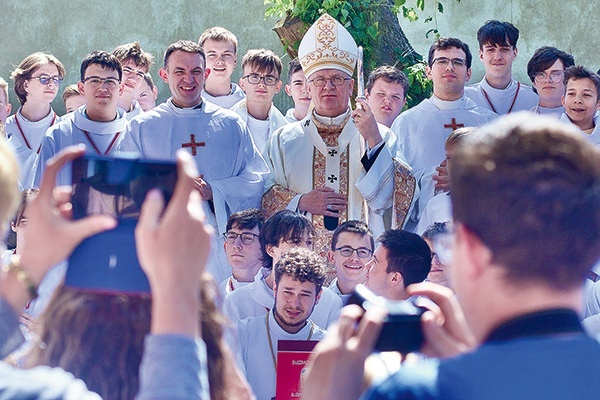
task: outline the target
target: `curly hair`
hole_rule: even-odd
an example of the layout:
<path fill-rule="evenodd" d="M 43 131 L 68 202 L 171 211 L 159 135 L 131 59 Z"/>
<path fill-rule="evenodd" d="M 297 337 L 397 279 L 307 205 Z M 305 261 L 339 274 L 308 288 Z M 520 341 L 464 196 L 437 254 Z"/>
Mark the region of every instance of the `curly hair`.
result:
<path fill-rule="evenodd" d="M 325 279 L 326 263 L 325 259 L 313 251 L 303 248 L 293 248 L 283 254 L 281 258 L 275 265 L 275 281 L 278 285 L 283 275 L 290 275 L 295 280 L 302 282 L 310 282 L 315 284 L 317 293 L 320 291 Z"/>

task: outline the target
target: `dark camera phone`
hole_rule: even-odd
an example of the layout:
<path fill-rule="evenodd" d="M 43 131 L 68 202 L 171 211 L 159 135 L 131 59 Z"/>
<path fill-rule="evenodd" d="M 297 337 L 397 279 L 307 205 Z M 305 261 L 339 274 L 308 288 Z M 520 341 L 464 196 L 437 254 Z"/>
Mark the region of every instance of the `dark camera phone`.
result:
<path fill-rule="evenodd" d="M 139 264 L 136 251 L 134 233 L 142 204 L 148 191 L 154 188 L 161 190 L 166 202 L 172 195 L 177 179 L 177 168 L 174 162 L 140 160 L 124 158 L 113 158 L 85 155 L 72 162 L 72 196 L 71 201 L 74 220 L 93 214 L 110 214 L 118 220 L 118 225 L 115 229 L 94 235 L 84 240 L 74 251 L 70 257 L 65 282 L 69 286 L 87 290 L 148 293 L 150 289 L 147 279 Z"/>
<path fill-rule="evenodd" d="M 346 304 L 357 304 L 365 310 L 377 304 L 385 307 L 388 311 L 381 333 L 375 345 L 375 351 L 397 351 L 405 354 L 417 351 L 422 347 L 424 340 L 420 319 L 426 308 L 415 305 L 416 298 L 412 297 L 404 301 L 390 301 L 376 295 L 363 285 L 357 285 L 354 292 L 348 300 Z"/>

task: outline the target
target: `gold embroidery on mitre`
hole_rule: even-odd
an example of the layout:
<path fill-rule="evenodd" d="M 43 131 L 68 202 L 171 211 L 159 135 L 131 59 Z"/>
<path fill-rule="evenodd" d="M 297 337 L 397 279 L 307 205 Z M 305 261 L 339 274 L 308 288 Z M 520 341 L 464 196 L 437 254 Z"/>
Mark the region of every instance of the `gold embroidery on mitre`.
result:
<path fill-rule="evenodd" d="M 315 49 L 300 57 L 300 62 L 307 78 L 313 72 L 325 68 L 333 68 L 342 70 L 352 76 L 356 62 L 356 55 L 346 49 L 341 48 L 344 43 L 340 43 L 340 39 L 349 39 L 353 41 L 350 35 L 341 24 L 329 15 L 324 13 L 313 25 L 314 31 Z M 341 34 L 345 34 L 349 36 L 348 38 L 340 38 Z M 357 47 L 354 42 L 352 47 Z M 305 36 L 304 40 L 309 38 Z"/>

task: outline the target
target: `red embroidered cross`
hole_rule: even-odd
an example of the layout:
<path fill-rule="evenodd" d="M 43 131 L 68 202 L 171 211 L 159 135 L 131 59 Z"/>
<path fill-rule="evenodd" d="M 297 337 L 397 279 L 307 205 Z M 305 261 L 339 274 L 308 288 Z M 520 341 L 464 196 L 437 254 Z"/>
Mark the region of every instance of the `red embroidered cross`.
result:
<path fill-rule="evenodd" d="M 450 124 L 444 124 L 444 128 L 450 128 L 453 130 L 457 129 L 458 128 L 464 127 L 464 124 L 460 123 L 457 123 L 455 118 L 452 118 Z"/>
<path fill-rule="evenodd" d="M 190 142 L 188 143 L 184 143 L 182 144 L 182 148 L 191 148 L 191 153 L 193 156 L 197 155 L 197 147 L 205 147 L 205 142 L 196 142 L 195 139 L 195 134 L 190 134 Z"/>

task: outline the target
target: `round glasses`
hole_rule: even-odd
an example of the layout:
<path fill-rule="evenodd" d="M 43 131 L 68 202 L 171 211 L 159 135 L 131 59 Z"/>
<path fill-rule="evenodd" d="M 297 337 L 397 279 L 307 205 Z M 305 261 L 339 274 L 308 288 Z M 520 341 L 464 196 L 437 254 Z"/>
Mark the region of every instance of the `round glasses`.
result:
<path fill-rule="evenodd" d="M 255 74 L 250 74 L 243 77 L 241 78 L 243 79 L 247 79 L 250 84 L 256 85 L 260 84 L 262 80 L 266 86 L 275 86 L 279 81 L 279 79 L 271 75 L 262 76 Z"/>
<path fill-rule="evenodd" d="M 328 81 L 332 83 L 333 86 L 340 86 L 344 84 L 344 82 L 351 80 L 351 78 L 347 78 L 342 76 L 337 75 L 330 78 L 318 77 L 308 81 L 308 83 L 312 83 L 315 87 L 324 87 L 327 83 Z"/>
<path fill-rule="evenodd" d="M 546 73 L 542 71 L 537 73 L 536 73 L 534 77 L 534 80 L 539 83 L 543 83 L 544 82 L 549 78 L 551 82 L 557 82 L 561 81 L 564 77 L 564 72 L 562 71 L 553 71 L 549 74 Z"/>
<path fill-rule="evenodd" d="M 45 74 L 41 74 L 43 75 L 29 77 L 31 78 L 28 79 L 38 79 L 40 83 L 41 84 L 45 86 L 52 82 L 54 85 L 59 86 L 63 80 L 64 79 L 60 76 L 56 75 L 52 76 Z"/>
<path fill-rule="evenodd" d="M 233 245 L 239 236 L 243 244 L 248 245 L 252 244 L 256 238 L 260 237 L 258 235 L 250 232 L 237 233 L 232 231 L 230 231 L 223 234 L 226 242 Z"/>
<path fill-rule="evenodd" d="M 366 248 L 358 248 L 356 249 L 349 246 L 342 246 L 344 247 L 336 248 L 335 251 L 339 251 L 341 256 L 346 257 L 350 257 L 352 256 L 354 252 L 356 252 L 358 257 L 364 259 L 373 257 L 372 256 L 372 251 Z"/>

